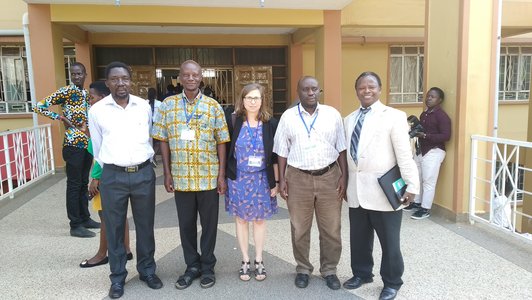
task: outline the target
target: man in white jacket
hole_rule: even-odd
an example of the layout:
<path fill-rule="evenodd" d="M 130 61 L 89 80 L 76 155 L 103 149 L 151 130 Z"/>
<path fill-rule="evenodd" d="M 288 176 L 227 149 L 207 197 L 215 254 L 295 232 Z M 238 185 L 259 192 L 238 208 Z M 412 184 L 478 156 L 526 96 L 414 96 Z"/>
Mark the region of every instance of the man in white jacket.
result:
<path fill-rule="evenodd" d="M 401 278 L 404 270 L 403 258 L 400 249 L 400 231 L 402 216 L 402 210 L 394 211 L 378 183 L 379 178 L 398 163 L 402 177 L 407 185 L 407 189 L 401 200 L 407 205 L 419 191 L 419 178 L 417 168 L 412 156 L 409 139 L 407 119 L 405 113 L 382 104 L 380 100 L 381 88 L 381 81 L 378 75 L 372 72 L 364 72 L 357 79 L 355 85 L 356 91 L 361 107 L 343 119 L 346 132 L 346 139 L 349 143 L 347 156 L 348 166 L 348 177 L 347 196 L 349 207 L 351 255 L 351 267 L 354 276 L 343 284 L 345 289 L 355 289 L 366 283 L 372 282 L 374 231 L 381 242 L 382 252 L 381 274 L 384 285 L 379 299 L 394 299 L 403 282 Z"/>

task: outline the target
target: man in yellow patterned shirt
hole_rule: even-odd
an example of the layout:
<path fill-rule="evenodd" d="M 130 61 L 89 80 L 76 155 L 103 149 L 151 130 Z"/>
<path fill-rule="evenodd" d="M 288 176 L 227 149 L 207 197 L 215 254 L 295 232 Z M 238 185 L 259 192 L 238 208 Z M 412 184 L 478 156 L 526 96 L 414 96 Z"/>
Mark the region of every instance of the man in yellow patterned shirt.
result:
<path fill-rule="evenodd" d="M 165 189 L 169 192 L 174 192 L 179 224 L 180 234 L 185 260 L 187 267 L 184 275 L 180 276 L 175 285 L 177 289 L 184 289 L 191 285 L 193 280 L 201 276 L 200 286 L 204 288 L 212 287 L 215 283 L 214 267 L 216 262 L 214 251 L 216 241 L 219 203 L 219 194 L 225 194 L 226 186 L 225 180 L 226 144 L 230 139 L 223 111 L 219 103 L 215 100 L 202 94 L 199 88 L 202 78 L 201 66 L 193 60 L 186 60 L 180 67 L 179 79 L 183 87 L 183 92 L 166 98 L 159 108 L 159 114 L 153 123 L 152 137 L 161 141 L 160 146 L 163 162 Z M 199 212 L 202 229 L 200 244 L 201 254 L 197 251 L 197 217 Z"/>

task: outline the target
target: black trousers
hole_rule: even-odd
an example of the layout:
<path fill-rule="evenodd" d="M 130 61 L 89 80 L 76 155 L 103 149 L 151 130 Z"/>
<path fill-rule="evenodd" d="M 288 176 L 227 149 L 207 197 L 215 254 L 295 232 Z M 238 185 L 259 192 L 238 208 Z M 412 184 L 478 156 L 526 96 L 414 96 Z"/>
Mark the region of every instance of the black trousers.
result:
<path fill-rule="evenodd" d="M 156 269 L 156 264 L 154 258 L 155 247 L 154 230 L 155 196 L 155 175 L 152 165 L 150 164 L 134 173 L 128 173 L 104 165 L 101 177 L 100 189 L 103 215 L 106 228 L 109 261 L 111 273 L 110 278 L 112 283 L 124 283 L 128 273 L 126 269 L 127 254 L 124 244 L 124 233 L 128 207 L 128 201 L 130 201 L 134 220 L 136 236 L 137 272 L 144 276 L 154 274 Z"/>
<path fill-rule="evenodd" d="M 196 192 L 175 192 L 175 200 L 179 224 L 180 236 L 187 270 L 195 268 L 200 270 L 202 276 L 214 275 L 214 267 L 216 263 L 216 259 L 214 252 L 216 241 L 218 220 L 219 196 L 216 189 Z M 197 222 L 198 212 L 202 229 L 200 241 L 201 254 L 198 253 L 197 228 Z"/>
<path fill-rule="evenodd" d="M 372 253 L 374 242 L 374 233 L 376 232 L 380 242 L 382 250 L 382 257 L 380 273 L 385 287 L 399 289 L 403 283 L 401 277 L 404 271 L 404 266 L 403 259 L 400 248 L 400 232 L 402 217 L 402 210 L 387 212 L 369 210 L 360 207 L 349 209 L 350 230 L 351 266 L 353 275 L 365 278 L 373 277 L 372 271 L 374 264 Z"/>
<path fill-rule="evenodd" d="M 88 207 L 88 191 L 89 173 L 92 165 L 93 157 L 86 149 L 69 146 L 65 146 L 62 150 L 63 159 L 66 161 L 66 174 L 67 178 L 66 195 L 66 201 L 67 215 L 70 221 L 70 227 L 75 228 L 81 226 L 84 222 L 89 220 L 90 214 Z"/>

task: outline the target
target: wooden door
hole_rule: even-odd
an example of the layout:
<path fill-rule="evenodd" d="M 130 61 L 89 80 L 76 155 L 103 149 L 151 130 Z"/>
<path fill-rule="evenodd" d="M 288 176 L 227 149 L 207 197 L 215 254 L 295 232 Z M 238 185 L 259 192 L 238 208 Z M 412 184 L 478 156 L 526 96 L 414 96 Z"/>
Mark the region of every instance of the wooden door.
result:
<path fill-rule="evenodd" d="M 265 87 L 265 95 L 269 101 L 269 105 L 270 113 L 274 112 L 273 111 L 273 93 L 272 66 L 234 66 L 234 78 L 235 99 L 239 97 L 242 89 L 246 84 L 252 83 L 256 83 L 260 84 Z"/>
<path fill-rule="evenodd" d="M 155 67 L 151 66 L 132 66 L 132 76 L 131 93 L 144 99 L 147 99 L 148 89 L 151 87 L 156 88 L 156 82 Z"/>

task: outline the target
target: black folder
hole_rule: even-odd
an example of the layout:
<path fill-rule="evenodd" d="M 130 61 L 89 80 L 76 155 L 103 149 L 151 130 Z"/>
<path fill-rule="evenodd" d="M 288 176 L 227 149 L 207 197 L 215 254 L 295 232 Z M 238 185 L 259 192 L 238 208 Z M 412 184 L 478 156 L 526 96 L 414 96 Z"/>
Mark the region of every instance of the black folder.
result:
<path fill-rule="evenodd" d="M 378 181 L 390 204 L 395 211 L 402 205 L 401 199 L 406 191 L 407 186 L 404 180 L 402 179 L 399 167 L 400 166 L 396 165 L 395 166 L 378 179 Z"/>

